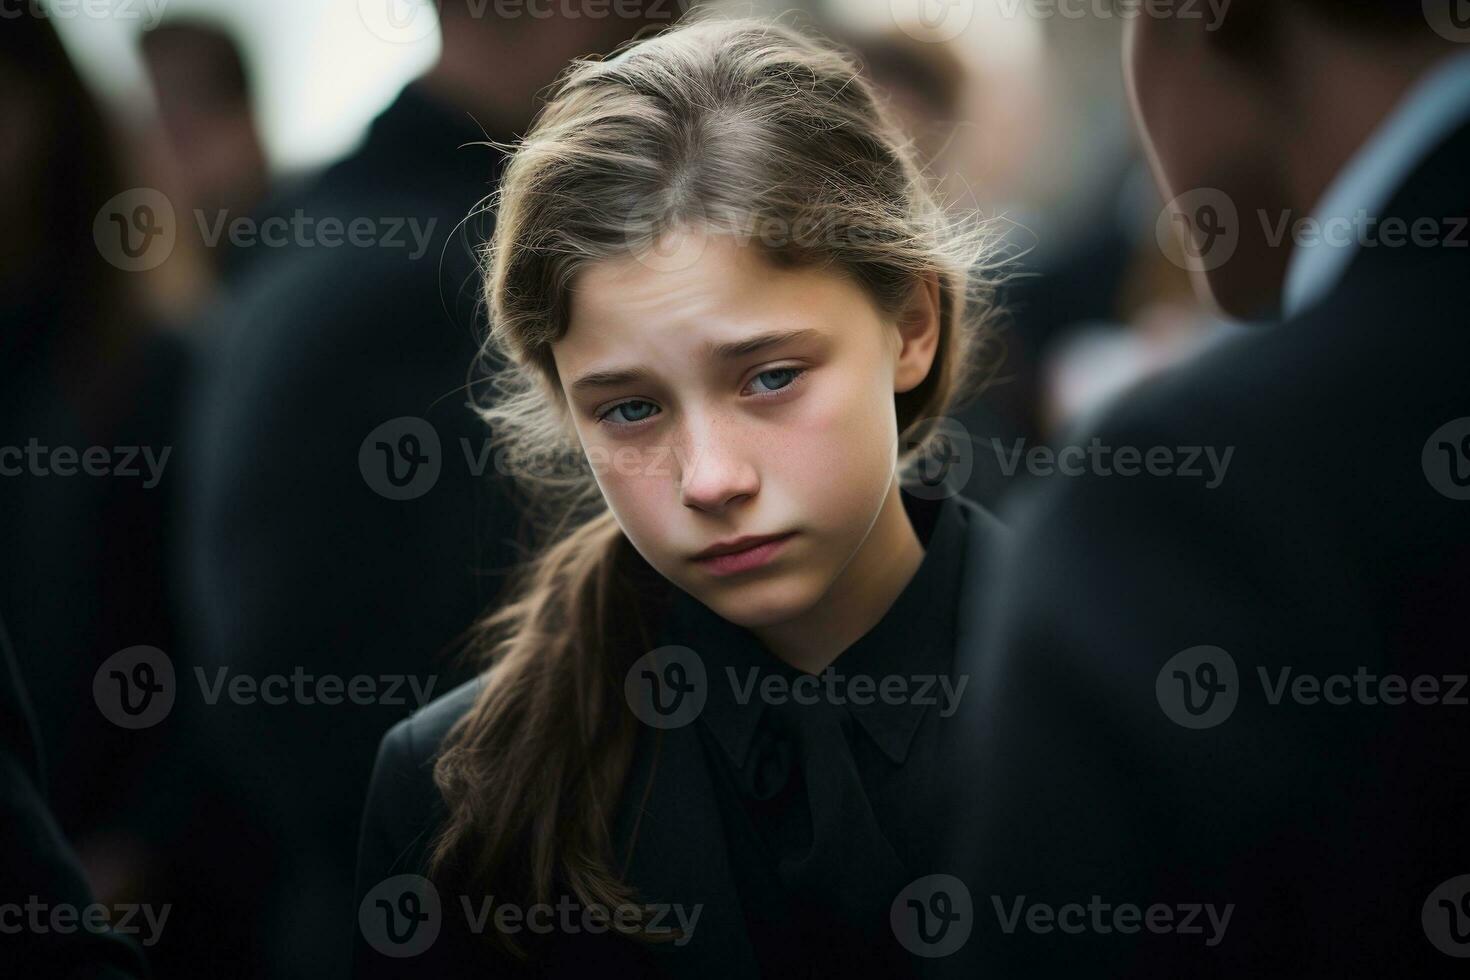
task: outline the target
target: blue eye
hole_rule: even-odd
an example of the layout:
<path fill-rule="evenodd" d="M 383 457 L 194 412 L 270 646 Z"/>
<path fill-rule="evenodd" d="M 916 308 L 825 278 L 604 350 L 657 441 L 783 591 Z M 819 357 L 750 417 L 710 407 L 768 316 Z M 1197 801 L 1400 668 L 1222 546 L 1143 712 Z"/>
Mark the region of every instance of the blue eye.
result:
<path fill-rule="evenodd" d="M 632 399 L 617 404 L 596 416 L 596 422 L 616 427 L 636 425 L 662 412 L 655 403 L 642 399 Z M 759 386 L 753 392 L 757 395 L 768 395 L 777 393 L 790 387 L 806 373 L 807 368 L 794 366 L 771 369 L 761 372 L 753 378 L 751 384 Z"/>
<path fill-rule="evenodd" d="M 610 422 L 614 424 L 630 424 L 642 421 L 656 412 L 657 406 L 650 402 L 641 400 L 634 400 L 617 404 L 599 416 L 599 421 Z M 613 413 L 623 411 L 625 416 L 621 419 L 612 419 Z"/>
<path fill-rule="evenodd" d="M 785 367 L 765 371 L 756 376 L 752 381 L 761 381 L 765 385 L 767 391 L 774 391 L 784 389 L 794 382 L 804 369 L 796 367 Z M 771 377 L 774 381 L 762 381 Z"/>

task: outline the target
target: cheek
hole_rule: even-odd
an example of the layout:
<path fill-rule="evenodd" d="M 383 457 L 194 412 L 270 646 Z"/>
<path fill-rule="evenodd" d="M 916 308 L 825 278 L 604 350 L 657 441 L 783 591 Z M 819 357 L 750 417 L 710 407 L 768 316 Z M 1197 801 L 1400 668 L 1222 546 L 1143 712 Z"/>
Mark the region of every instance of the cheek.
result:
<path fill-rule="evenodd" d="M 809 521 L 839 525 L 855 517 L 853 512 L 875 506 L 873 499 L 881 500 L 891 479 L 896 455 L 896 421 L 891 382 L 875 375 L 834 371 L 808 394 L 801 411 L 770 433 L 772 450 L 766 457 L 768 478 L 779 481 L 803 499 Z"/>
<path fill-rule="evenodd" d="M 600 443 L 584 441 L 584 448 L 600 489 L 610 509 L 628 535 L 637 545 L 657 547 L 660 542 L 671 537 L 671 518 L 679 507 L 677 457 L 673 450 L 656 447 L 640 447 L 612 441 Z"/>

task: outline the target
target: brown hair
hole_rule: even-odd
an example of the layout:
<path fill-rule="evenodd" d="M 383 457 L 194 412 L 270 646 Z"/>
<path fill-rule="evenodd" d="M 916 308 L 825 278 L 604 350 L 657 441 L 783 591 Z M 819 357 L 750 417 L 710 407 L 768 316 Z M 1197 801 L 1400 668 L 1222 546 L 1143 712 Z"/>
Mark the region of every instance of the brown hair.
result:
<path fill-rule="evenodd" d="M 734 235 L 772 227 L 806 230 L 773 243 L 764 234 L 751 238 L 774 263 L 834 266 L 862 285 L 885 311 L 898 312 L 922 277 L 938 277 L 941 342 L 928 379 L 897 397 L 897 420 L 912 463 L 934 423 L 974 381 L 993 288 L 982 274 L 992 241 L 985 225 L 954 220 L 934 201 L 911 153 L 852 59 L 826 43 L 779 23 L 699 18 L 633 45 L 606 62 L 574 62 L 508 163 L 498 195 L 497 224 L 484 256 L 491 331 L 485 357 L 501 365 L 482 413 L 515 473 L 551 520 L 548 548 L 528 568 L 509 602 L 481 622 L 478 643 L 488 666 L 477 702 L 449 733 L 434 772 L 449 812 L 432 854 L 432 873 L 441 880 L 488 886 L 505 902 L 544 903 L 564 888 L 584 904 L 611 907 L 635 900 L 613 863 L 611 825 L 633 752 L 637 723 L 623 695 L 626 670 L 649 649 L 671 586 L 635 551 L 602 500 L 574 436 L 550 347 L 568 330 L 569 289 L 584 265 L 653 247 L 671 228 L 696 226 Z M 547 451 L 570 467 L 532 467 Z"/>

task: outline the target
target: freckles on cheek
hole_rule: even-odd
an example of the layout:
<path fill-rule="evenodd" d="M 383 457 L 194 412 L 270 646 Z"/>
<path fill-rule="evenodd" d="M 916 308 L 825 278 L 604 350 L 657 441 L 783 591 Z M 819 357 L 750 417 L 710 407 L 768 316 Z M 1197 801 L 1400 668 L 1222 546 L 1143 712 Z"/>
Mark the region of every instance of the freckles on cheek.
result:
<path fill-rule="evenodd" d="M 767 459 L 782 464 L 784 471 L 802 473 L 819 482 L 829 481 L 834 474 L 851 472 L 856 460 L 863 459 L 874 443 L 881 443 L 883 419 L 860 397 L 854 397 L 852 392 L 835 390 L 809 400 L 807 409 L 779 430 L 772 432 Z"/>
<path fill-rule="evenodd" d="M 603 458 L 598 467 L 598 483 L 610 508 L 627 535 L 642 549 L 659 548 L 671 537 L 670 529 L 678 500 L 671 460 L 652 455 L 626 453 L 620 457 L 615 451 Z"/>

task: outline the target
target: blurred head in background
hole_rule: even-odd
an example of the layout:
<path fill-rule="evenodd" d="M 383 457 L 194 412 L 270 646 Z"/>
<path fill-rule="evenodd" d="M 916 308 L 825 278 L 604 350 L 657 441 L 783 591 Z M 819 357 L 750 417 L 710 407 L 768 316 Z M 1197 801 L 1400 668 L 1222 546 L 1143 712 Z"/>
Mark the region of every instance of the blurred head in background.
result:
<path fill-rule="evenodd" d="M 45 341 L 84 337 L 123 337 L 134 323 L 134 281 L 104 260 L 93 240 L 93 222 L 100 206 L 124 186 L 111 132 L 95 101 L 84 87 L 49 21 L 38 17 L 18 17 L 0 34 L 0 163 L 0 287 L 0 349 L 8 366 L 18 361 L 9 355 L 35 353 Z"/>
<path fill-rule="evenodd" d="M 867 75 L 887 97 L 896 121 L 914 142 L 922 159 L 928 164 L 940 158 L 965 108 L 965 90 L 969 82 L 968 68 L 951 44 L 925 42 L 900 29 L 856 37 L 851 45 L 861 61 Z"/>
<path fill-rule="evenodd" d="M 988 216 L 1006 214 L 1023 221 L 1031 200 L 1042 189 L 1035 157 L 1044 132 L 1057 119 L 1048 104 L 1045 53 L 1040 33 L 1028 19 L 990 17 L 955 38 L 896 15 L 874 21 L 871 14 L 853 23 L 858 11 L 839 5 L 830 9 L 828 29 L 857 55 L 868 78 L 876 85 L 905 135 L 910 137 L 942 203 L 962 211 L 978 209 Z"/>
<path fill-rule="evenodd" d="M 141 49 L 151 79 L 163 129 L 177 167 L 180 190 L 192 206 L 210 212 L 248 213 L 265 195 L 268 178 L 267 163 L 256 121 L 251 82 L 239 45 L 224 29 L 202 21 L 170 20 L 142 36 Z"/>
<path fill-rule="evenodd" d="M 1216 17 L 1136 16 L 1128 20 L 1124 54 L 1130 95 L 1156 175 L 1167 200 L 1204 189 L 1230 205 L 1240 221 L 1240 243 L 1231 259 L 1202 275 L 1201 284 L 1223 312 L 1243 320 L 1276 313 L 1292 249 L 1273 246 L 1257 215 L 1309 214 L 1334 176 L 1429 65 L 1457 47 L 1431 29 L 1422 4 L 1388 0 L 1345 4 L 1327 0 L 1232 0 Z M 1196 250 L 1207 246 L 1206 236 L 1217 234 L 1218 211 L 1206 221 L 1187 209 L 1179 218 L 1188 224 Z"/>
<path fill-rule="evenodd" d="M 670 27 L 689 4 L 689 0 L 619 0 L 613 3 L 527 3 L 522 6 L 511 5 L 518 15 L 506 16 L 497 11 L 497 5 L 479 0 L 438 0 L 442 45 L 440 59 L 424 78 L 423 85 L 451 103 L 470 109 L 489 131 L 509 131 L 530 123 L 536 97 L 573 58 L 608 52 L 641 31 Z"/>

